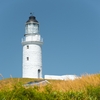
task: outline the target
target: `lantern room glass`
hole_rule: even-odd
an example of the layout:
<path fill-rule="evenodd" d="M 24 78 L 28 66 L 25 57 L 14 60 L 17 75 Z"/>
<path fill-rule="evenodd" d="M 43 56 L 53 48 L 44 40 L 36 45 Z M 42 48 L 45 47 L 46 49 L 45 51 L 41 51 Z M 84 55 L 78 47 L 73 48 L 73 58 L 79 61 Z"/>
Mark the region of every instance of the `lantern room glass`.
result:
<path fill-rule="evenodd" d="M 38 33 L 39 27 L 40 26 L 36 23 L 28 23 L 30 24 L 26 24 L 26 29 L 25 27 L 26 33 L 26 34 L 29 33 L 29 34 L 32 33 Z"/>

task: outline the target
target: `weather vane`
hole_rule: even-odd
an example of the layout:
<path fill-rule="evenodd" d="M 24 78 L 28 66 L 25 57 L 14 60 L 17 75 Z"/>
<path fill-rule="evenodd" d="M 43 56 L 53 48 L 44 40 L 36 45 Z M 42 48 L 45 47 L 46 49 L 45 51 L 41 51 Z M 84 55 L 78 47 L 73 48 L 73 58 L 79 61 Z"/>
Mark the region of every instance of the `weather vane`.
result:
<path fill-rule="evenodd" d="M 31 12 L 30 14 L 32 17 L 34 13 Z"/>

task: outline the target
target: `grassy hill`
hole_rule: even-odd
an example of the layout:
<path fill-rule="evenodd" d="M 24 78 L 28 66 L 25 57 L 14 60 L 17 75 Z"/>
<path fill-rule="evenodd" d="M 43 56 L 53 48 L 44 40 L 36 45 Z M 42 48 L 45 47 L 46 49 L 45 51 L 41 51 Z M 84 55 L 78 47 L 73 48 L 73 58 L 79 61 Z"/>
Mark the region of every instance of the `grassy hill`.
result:
<path fill-rule="evenodd" d="M 51 83 L 45 86 L 40 85 L 38 88 L 37 86 L 31 87 L 25 87 L 22 85 L 27 83 L 28 82 L 33 81 L 37 81 L 40 79 L 36 79 L 20 78 L 12 78 L 4 79 L 0 80 L 0 100 L 100 100 L 100 74 L 96 74 L 92 75 L 84 75 L 77 79 L 73 80 L 62 81 L 60 80 L 47 80 Z"/>

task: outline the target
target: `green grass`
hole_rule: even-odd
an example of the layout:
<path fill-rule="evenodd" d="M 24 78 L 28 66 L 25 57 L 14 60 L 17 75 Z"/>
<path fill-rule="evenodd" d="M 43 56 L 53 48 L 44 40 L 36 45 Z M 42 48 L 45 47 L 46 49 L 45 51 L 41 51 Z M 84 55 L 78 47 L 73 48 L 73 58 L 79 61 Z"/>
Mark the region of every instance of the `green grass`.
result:
<path fill-rule="evenodd" d="M 20 78 L 14 78 L 4 79 L 0 80 L 0 100 L 100 100 L 100 75 L 98 74 L 94 74 L 96 75 L 83 75 L 82 78 L 77 79 L 73 81 L 71 80 L 66 81 L 62 81 L 58 80 L 59 81 L 53 80 L 47 80 L 52 84 L 45 85 L 47 86 L 42 86 L 42 85 L 39 87 L 36 86 L 32 87 L 27 87 L 27 88 L 22 85 L 28 82 L 33 81 L 39 80 L 37 79 Z"/>

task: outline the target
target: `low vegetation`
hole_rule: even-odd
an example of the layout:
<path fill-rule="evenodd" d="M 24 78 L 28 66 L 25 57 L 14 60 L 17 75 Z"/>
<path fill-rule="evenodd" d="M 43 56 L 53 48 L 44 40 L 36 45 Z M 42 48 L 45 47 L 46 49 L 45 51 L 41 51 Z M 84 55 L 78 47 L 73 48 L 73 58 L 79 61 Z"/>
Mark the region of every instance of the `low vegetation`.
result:
<path fill-rule="evenodd" d="M 100 74 L 96 74 L 92 75 L 84 75 L 77 79 L 73 80 L 59 81 L 61 80 L 47 80 L 51 83 L 45 86 L 39 85 L 41 86 L 35 86 L 25 87 L 22 85 L 27 83 L 27 82 L 39 80 L 37 79 L 15 78 L 4 79 L 0 80 L 0 100 L 100 100 Z"/>

